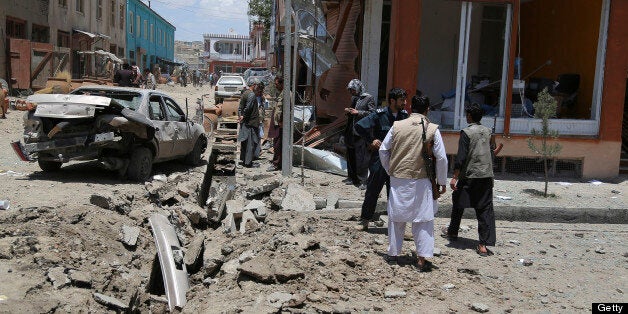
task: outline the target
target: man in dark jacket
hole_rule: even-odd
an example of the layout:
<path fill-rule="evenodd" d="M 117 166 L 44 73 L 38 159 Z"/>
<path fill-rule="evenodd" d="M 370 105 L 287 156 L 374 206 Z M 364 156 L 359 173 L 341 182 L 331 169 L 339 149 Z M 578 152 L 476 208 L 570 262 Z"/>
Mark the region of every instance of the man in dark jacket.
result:
<path fill-rule="evenodd" d="M 407 110 L 402 109 L 406 106 L 407 100 L 407 94 L 403 89 L 397 88 L 392 88 L 388 95 L 388 107 L 377 109 L 377 110 L 355 124 L 355 130 L 365 141 L 369 146 L 371 152 L 369 168 L 369 173 L 364 201 L 362 207 L 360 223 L 355 228 L 359 230 L 367 230 L 369 221 L 373 219 L 378 197 L 385 183 L 388 192 L 390 188 L 390 179 L 386 171 L 382 166 L 379 155 L 379 149 L 382 142 L 395 121 L 405 120 L 408 116 Z"/>
<path fill-rule="evenodd" d="M 132 86 L 132 83 L 135 78 L 134 73 L 131 69 L 130 65 L 127 63 L 122 64 L 122 69 L 116 71 L 113 82 L 118 84 L 118 86 L 128 87 Z"/>
<path fill-rule="evenodd" d="M 360 187 L 360 189 L 365 190 L 366 186 L 368 170 L 369 156 L 367 149 L 367 143 L 359 135 L 354 132 L 354 127 L 357 122 L 376 110 L 376 105 L 373 96 L 365 92 L 365 88 L 361 81 L 357 79 L 353 79 L 349 83 L 347 87 L 352 96 L 351 106 L 344 109 L 347 116 L 347 125 L 345 129 L 344 136 L 345 144 L 347 148 L 346 156 L 347 162 L 348 179 L 342 181 L 348 184 L 353 184 Z"/>

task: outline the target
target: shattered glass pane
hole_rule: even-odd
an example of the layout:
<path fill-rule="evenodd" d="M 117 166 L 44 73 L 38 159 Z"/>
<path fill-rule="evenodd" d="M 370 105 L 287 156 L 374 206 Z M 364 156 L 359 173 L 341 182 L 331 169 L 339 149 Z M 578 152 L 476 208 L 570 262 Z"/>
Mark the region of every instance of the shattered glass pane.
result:
<path fill-rule="evenodd" d="M 338 62 L 332 48 L 334 39 L 327 33 L 325 19 L 320 0 L 293 0 L 293 7 L 297 21 L 296 26 L 296 30 L 298 33 L 298 52 L 305 63 L 315 74 L 318 77 L 328 70 Z"/>

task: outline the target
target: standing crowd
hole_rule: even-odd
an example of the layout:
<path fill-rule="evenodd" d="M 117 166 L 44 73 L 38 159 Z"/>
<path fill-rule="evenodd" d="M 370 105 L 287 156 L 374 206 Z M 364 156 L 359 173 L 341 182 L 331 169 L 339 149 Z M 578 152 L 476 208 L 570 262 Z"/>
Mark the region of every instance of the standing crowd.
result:
<path fill-rule="evenodd" d="M 438 197 L 446 194 L 448 163 L 444 143 L 437 124 L 429 122 L 430 100 L 419 92 L 411 100 L 411 113 L 406 112 L 407 94 L 403 89 L 394 88 L 389 91 L 385 108 L 376 108 L 375 101 L 358 79 L 349 82 L 347 89 L 352 96 L 350 106 L 345 109 L 347 125 L 344 131 L 348 177 L 344 182 L 358 187 L 365 191 L 360 220 L 355 229 L 366 231 L 373 220 L 377 199 L 385 185 L 387 193 L 388 237 L 389 241 L 386 261 L 390 264 L 396 264 L 401 253 L 406 224 L 410 223 L 417 256 L 415 267 L 421 272 L 431 271 L 433 265 L 428 259 L 434 255 L 434 218 L 438 208 Z M 495 150 L 491 129 L 480 124 L 483 113 L 482 108 L 475 103 L 467 106 L 465 110 L 468 126 L 461 131 L 454 166 L 454 173 L 449 185 L 452 192 L 453 207 L 449 227 L 443 229 L 441 235 L 451 241 L 456 241 L 464 208 L 475 208 L 478 223 L 479 243 L 475 249 L 480 256 L 488 256 L 493 254 L 486 246 L 495 246 L 495 221 L 493 209 L 493 159 Z"/>

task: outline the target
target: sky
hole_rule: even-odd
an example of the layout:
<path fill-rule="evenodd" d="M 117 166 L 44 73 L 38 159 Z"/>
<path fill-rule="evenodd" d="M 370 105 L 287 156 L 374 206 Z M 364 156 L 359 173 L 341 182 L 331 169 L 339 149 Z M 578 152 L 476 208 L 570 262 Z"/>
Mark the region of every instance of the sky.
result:
<path fill-rule="evenodd" d="M 248 0 L 150 0 L 150 4 L 151 8 L 165 19 L 176 27 L 175 36 L 175 40 L 188 41 L 203 41 L 203 34 L 211 33 L 228 34 L 232 29 L 235 34 L 244 35 L 248 35 L 248 18 L 247 14 Z M 148 4 L 149 0 L 141 0 Z"/>

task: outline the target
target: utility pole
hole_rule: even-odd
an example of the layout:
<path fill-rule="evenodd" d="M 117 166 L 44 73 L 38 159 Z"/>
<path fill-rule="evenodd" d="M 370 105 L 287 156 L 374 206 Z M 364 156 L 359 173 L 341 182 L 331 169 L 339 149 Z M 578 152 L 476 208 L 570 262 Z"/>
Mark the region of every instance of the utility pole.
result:
<path fill-rule="evenodd" d="M 284 48 L 283 71 L 284 82 L 283 97 L 283 111 L 282 148 L 282 175 L 285 177 L 292 175 L 292 162 L 293 158 L 292 154 L 293 148 L 292 136 L 293 132 L 293 120 L 291 106 L 291 72 L 291 37 L 292 25 L 291 27 L 292 11 L 291 0 L 285 0 L 284 3 L 285 7 L 284 22 Z"/>

